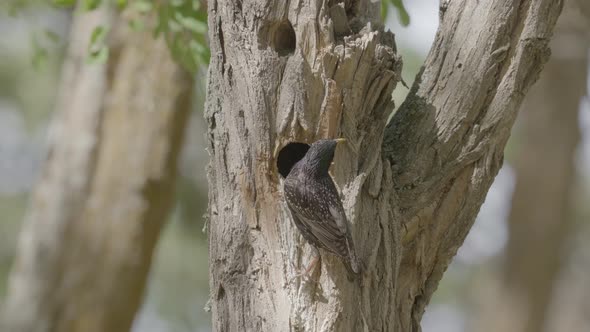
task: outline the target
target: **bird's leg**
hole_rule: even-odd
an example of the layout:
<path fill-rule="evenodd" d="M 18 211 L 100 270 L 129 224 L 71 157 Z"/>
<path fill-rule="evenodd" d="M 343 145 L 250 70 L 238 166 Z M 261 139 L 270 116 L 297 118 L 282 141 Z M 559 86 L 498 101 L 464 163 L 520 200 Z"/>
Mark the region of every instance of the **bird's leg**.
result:
<path fill-rule="evenodd" d="M 308 265 L 303 274 L 304 275 L 308 275 L 311 270 L 313 269 L 320 259 L 321 257 L 319 252 L 317 248 L 313 247 L 312 248 L 312 257 L 313 257 L 311 261 Z"/>
<path fill-rule="evenodd" d="M 313 246 L 312 247 L 312 257 L 313 257 L 311 261 L 308 265 L 303 272 L 298 271 L 297 275 L 294 277 L 306 277 L 312 270 L 321 258 L 320 254 L 317 248 Z"/>

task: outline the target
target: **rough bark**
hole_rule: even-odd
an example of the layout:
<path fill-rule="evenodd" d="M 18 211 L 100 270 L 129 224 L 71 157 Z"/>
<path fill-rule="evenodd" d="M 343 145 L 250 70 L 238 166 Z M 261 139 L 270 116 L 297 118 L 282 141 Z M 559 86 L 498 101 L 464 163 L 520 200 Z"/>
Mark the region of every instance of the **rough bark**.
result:
<path fill-rule="evenodd" d="M 11 273 L 6 306 L 4 331 L 21 332 L 121 332 L 129 330 L 141 301 L 153 250 L 161 227 L 171 206 L 177 159 L 186 121 L 191 108 L 190 97 L 193 86 L 191 76 L 173 62 L 164 41 L 154 39 L 150 32 L 135 33 L 129 30 L 127 20 L 103 8 L 90 13 L 76 14 L 71 31 L 71 42 L 64 68 L 56 117 L 50 139 L 50 149 L 43 173 L 33 194 L 20 239 L 16 262 Z M 110 57 L 106 65 L 86 65 L 87 47 L 93 27 L 103 24 L 111 27 Z"/>
<path fill-rule="evenodd" d="M 210 198 L 209 203 L 210 281 L 214 331 L 419 331 L 423 311 L 452 257 L 463 241 L 502 162 L 503 150 L 522 98 L 537 77 L 549 54 L 548 42 L 562 2 L 551 0 L 511 1 L 442 1 L 440 29 L 423 69 L 409 95 L 386 129 L 386 121 L 393 108 L 391 93 L 400 79 L 401 61 L 397 55 L 393 35 L 379 24 L 379 2 L 351 1 L 262 1 L 239 2 L 211 0 L 209 4 L 209 24 L 212 50 L 206 111 L 211 159 L 209 170 Z M 317 283 L 294 278 L 297 267 L 306 264 L 309 250 L 292 224 L 281 196 L 282 186 L 274 163 L 279 150 L 289 141 L 311 142 L 324 136 L 345 136 L 350 143 L 337 151 L 333 173 L 340 188 L 364 271 L 360 284 L 348 283 L 341 263 L 324 252 Z M 285 32 L 292 26 L 294 36 Z"/>
<path fill-rule="evenodd" d="M 514 165 L 517 178 L 509 221 L 509 237 L 501 289 L 487 300 L 491 304 L 484 315 L 480 331 L 533 332 L 547 331 L 545 324 L 549 315 L 548 308 L 553 298 L 554 287 L 565 259 L 566 241 L 571 230 L 572 208 L 575 179 L 575 153 L 580 137 L 578 121 L 580 100 L 587 92 L 588 50 L 590 43 L 590 6 L 586 0 L 565 1 L 564 13 L 559 18 L 551 44 L 554 51 L 538 82 L 527 96 L 523 105 L 524 118 L 522 122 Z M 584 15 L 584 5 L 588 16 Z"/>

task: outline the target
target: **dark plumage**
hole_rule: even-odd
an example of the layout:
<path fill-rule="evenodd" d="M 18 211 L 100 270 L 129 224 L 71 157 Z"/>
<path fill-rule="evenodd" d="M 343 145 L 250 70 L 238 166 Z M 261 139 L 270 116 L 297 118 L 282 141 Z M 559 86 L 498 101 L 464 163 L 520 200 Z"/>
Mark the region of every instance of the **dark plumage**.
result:
<path fill-rule="evenodd" d="M 336 140 L 319 140 L 312 144 L 304 157 L 293 166 L 284 183 L 284 191 L 287 204 L 290 210 L 295 224 L 305 238 L 315 249 L 317 255 L 317 248 L 322 248 L 340 257 L 344 263 L 349 273 L 349 278 L 354 277 L 360 272 L 348 222 L 336 188 L 328 172 L 333 159 L 337 143 L 344 139 Z"/>

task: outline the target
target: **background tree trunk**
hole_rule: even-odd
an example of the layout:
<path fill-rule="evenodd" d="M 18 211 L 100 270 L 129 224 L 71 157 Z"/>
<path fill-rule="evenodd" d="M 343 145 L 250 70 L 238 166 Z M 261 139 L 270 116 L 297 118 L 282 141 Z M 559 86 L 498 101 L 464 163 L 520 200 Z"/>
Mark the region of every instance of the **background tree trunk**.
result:
<path fill-rule="evenodd" d="M 511 1 L 442 1 L 440 26 L 430 54 L 409 95 L 386 129 L 386 122 L 392 110 L 391 93 L 400 79 L 401 66 L 392 33 L 384 32 L 379 17 L 379 4 L 368 1 L 251 1 L 247 6 L 233 1 L 211 0 L 208 5 L 212 56 L 210 68 L 206 114 L 211 162 L 208 172 L 210 191 L 209 210 L 210 280 L 214 331 L 419 331 L 422 314 L 443 273 L 468 231 L 503 160 L 503 150 L 522 99 L 549 56 L 548 41 L 563 3 L 552 0 Z M 312 142 L 321 137 L 345 136 L 350 143 L 337 151 L 333 173 L 340 188 L 364 271 L 362 281 L 357 285 L 348 283 L 341 262 L 324 253 L 317 284 L 294 278 L 297 267 L 307 263 L 309 249 L 293 226 L 281 197 L 282 186 L 274 163 L 279 150 L 289 141 Z"/>
<path fill-rule="evenodd" d="M 71 33 L 70 47 L 64 69 L 48 158 L 41 178 L 32 198 L 21 236 L 15 265 L 11 274 L 6 306 L 4 331 L 19 332 L 110 332 L 129 331 L 136 311 L 140 305 L 154 247 L 161 227 L 171 207 L 177 160 L 187 118 L 191 108 L 190 98 L 193 82 L 190 75 L 173 62 L 165 43 L 162 39 L 155 40 L 149 31 L 138 33 L 130 31 L 127 20 L 104 9 L 98 9 L 88 13 L 75 15 Z M 101 25 L 112 28 L 110 55 L 107 65 L 86 65 L 88 45 L 93 28 Z"/>
<path fill-rule="evenodd" d="M 549 315 L 548 308 L 553 298 L 555 284 L 565 260 L 566 244 L 571 228 L 574 187 L 576 177 L 575 168 L 575 152 L 580 139 L 578 119 L 581 98 L 587 94 L 588 52 L 590 44 L 590 4 L 584 0 L 570 0 L 565 2 L 564 12 L 558 20 L 551 44 L 554 51 L 539 80 L 525 100 L 523 107 L 525 114 L 522 124 L 515 162 L 516 182 L 509 222 L 509 238 L 501 290 L 489 295 L 487 308 L 482 321 L 478 325 L 481 331 L 531 332 L 546 331 L 546 322 Z"/>

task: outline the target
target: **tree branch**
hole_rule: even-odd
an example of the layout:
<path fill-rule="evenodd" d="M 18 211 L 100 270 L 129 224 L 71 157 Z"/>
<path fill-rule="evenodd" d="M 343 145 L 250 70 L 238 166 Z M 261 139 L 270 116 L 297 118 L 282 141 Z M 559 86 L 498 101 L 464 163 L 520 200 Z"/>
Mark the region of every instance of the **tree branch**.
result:
<path fill-rule="evenodd" d="M 550 53 L 548 45 L 554 25 L 562 7 L 562 1 L 546 0 L 512 1 L 464 1 L 447 2 L 433 46 L 407 98 L 386 129 L 383 150 L 384 158 L 392 164 L 394 185 L 400 199 L 393 204 L 399 208 L 406 231 L 402 239 L 404 253 L 400 278 L 403 285 L 397 299 L 414 298 L 414 330 L 418 329 L 418 320 L 450 261 L 463 241 L 503 160 L 503 150 L 519 107 L 525 94 L 537 78 Z"/>

